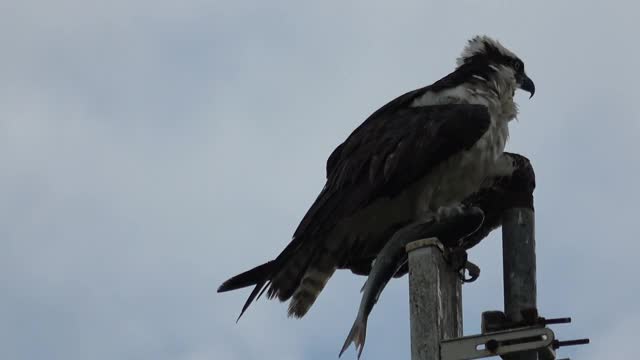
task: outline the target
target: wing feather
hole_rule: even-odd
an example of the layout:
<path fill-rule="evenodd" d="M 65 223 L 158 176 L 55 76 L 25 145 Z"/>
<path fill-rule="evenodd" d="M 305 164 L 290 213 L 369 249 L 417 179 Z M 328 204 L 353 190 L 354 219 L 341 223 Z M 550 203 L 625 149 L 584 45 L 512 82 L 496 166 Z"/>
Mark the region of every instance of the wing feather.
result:
<path fill-rule="evenodd" d="M 424 177 L 436 166 L 457 152 L 470 148 L 488 130 L 490 118 L 487 108 L 481 105 L 458 104 L 403 108 L 393 112 L 388 111 L 377 117 L 370 118 L 351 134 L 341 146 L 340 154 L 332 154 L 332 162 L 325 187 L 304 218 L 293 236 L 297 238 L 308 232 L 321 233 L 332 228 L 339 220 L 349 216 L 380 198 L 395 196 L 408 186 Z"/>

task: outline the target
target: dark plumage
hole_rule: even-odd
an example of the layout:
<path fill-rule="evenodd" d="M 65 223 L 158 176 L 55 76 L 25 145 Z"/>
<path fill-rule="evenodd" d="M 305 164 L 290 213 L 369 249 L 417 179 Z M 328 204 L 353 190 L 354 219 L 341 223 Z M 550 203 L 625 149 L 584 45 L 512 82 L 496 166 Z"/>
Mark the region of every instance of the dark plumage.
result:
<path fill-rule="evenodd" d="M 399 223 L 386 234 L 376 239 L 368 239 L 350 249 L 342 248 L 341 240 L 327 237 L 339 221 L 350 216 L 377 198 L 393 196 L 422 177 L 424 173 L 457 152 L 473 145 L 489 126 L 489 115 L 485 107 L 479 105 L 437 106 L 410 108 L 401 106 L 418 95 L 419 90 L 402 96 L 375 113 L 349 136 L 331 155 L 327 163 L 327 181 L 324 188 L 303 219 L 295 232 L 291 242 L 276 259 L 232 278 L 221 285 L 218 291 L 222 292 L 256 284 L 255 288 L 244 307 L 243 312 L 264 287 L 268 285 L 267 295 L 271 298 L 276 296 L 283 301 L 288 300 L 299 286 L 307 268 L 326 274 L 323 264 L 330 261 L 332 267 L 344 267 L 362 257 L 374 256 L 393 231 L 406 223 Z M 321 290 L 321 285 L 314 284 L 314 290 Z M 414 161 L 397 161 L 400 159 L 414 159 Z M 303 315 L 293 309 L 293 315 Z"/>

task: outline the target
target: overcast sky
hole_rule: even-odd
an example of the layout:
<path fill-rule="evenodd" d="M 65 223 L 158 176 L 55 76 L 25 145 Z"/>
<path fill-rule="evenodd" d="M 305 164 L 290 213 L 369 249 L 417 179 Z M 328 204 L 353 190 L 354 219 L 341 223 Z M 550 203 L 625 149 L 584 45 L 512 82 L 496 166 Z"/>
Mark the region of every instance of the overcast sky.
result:
<path fill-rule="evenodd" d="M 399 94 L 432 83 L 452 70 L 466 40 L 476 34 L 489 34 L 522 57 L 537 89 L 534 99 L 518 94 L 521 111 L 518 122 L 512 123 L 508 149 L 530 157 L 537 172 L 536 204 L 539 306 L 544 317 L 573 316 L 574 324 L 556 327 L 559 338 L 590 336 L 593 344 L 561 353 L 579 360 L 636 358 L 640 287 L 638 278 L 640 151 L 638 5 L 632 2 L 538 1 L 463 1 L 454 6 L 426 1 L 244 1 L 166 0 L 60 1 L 0 0 L 0 358 L 15 360 L 147 359 L 152 360 L 254 359 L 335 359 L 358 308 L 362 278 L 343 271 L 335 275 L 304 320 L 287 319 L 285 304 L 260 299 L 237 325 L 234 321 L 249 291 L 215 294 L 216 287 L 228 277 L 274 257 L 287 244 L 295 227 L 323 185 L 325 158 L 370 113 Z M 364 359 L 410 358 L 407 277 L 391 282 L 371 315 Z M 464 286 L 465 334 L 478 332 L 481 311 L 502 308 L 502 284 L 499 231 L 471 251 L 471 259 L 483 268 L 479 281 Z"/>

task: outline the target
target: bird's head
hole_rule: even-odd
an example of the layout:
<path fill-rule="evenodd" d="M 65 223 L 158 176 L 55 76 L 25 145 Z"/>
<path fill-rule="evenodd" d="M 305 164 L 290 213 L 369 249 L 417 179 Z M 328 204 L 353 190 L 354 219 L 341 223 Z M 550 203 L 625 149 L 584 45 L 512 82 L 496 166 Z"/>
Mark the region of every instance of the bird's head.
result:
<path fill-rule="evenodd" d="M 530 97 L 533 97 L 535 90 L 534 82 L 529 78 L 525 72 L 523 61 L 515 54 L 503 46 L 497 41 L 487 36 L 475 36 L 467 44 L 457 62 L 458 68 L 465 66 L 474 68 L 483 69 L 488 72 L 500 72 L 503 77 L 505 73 L 512 77 L 518 87 L 530 93 Z"/>

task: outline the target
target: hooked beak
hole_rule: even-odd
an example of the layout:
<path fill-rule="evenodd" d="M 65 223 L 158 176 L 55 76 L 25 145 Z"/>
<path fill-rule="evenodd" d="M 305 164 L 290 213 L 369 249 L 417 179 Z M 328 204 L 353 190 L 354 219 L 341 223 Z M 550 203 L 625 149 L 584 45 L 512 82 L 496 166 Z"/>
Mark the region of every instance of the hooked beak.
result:
<path fill-rule="evenodd" d="M 535 85 L 533 81 L 525 74 L 523 74 L 521 79 L 520 80 L 519 85 L 520 89 L 521 89 L 530 93 L 530 98 L 532 98 L 535 92 Z"/>

